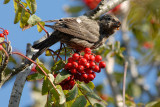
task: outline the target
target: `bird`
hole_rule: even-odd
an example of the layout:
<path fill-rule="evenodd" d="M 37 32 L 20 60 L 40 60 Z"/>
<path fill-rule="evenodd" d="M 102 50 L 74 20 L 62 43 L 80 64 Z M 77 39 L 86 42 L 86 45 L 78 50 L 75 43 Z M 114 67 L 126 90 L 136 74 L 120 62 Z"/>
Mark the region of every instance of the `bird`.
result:
<path fill-rule="evenodd" d="M 121 24 L 118 18 L 111 14 L 105 14 L 102 16 L 97 20 L 90 19 L 90 18 L 86 16 L 72 17 L 66 18 L 62 18 L 58 20 L 54 20 L 52 21 L 56 23 L 53 25 L 44 25 L 53 29 L 54 30 L 49 37 L 37 43 L 36 43 L 32 46 L 34 49 L 38 49 L 39 53 L 39 55 L 41 54 L 47 49 L 54 44 L 60 41 L 62 43 L 64 43 L 69 47 L 78 51 L 81 51 L 85 49 L 86 48 L 95 49 L 102 45 L 106 41 L 108 37 L 118 30 L 121 25 Z"/>

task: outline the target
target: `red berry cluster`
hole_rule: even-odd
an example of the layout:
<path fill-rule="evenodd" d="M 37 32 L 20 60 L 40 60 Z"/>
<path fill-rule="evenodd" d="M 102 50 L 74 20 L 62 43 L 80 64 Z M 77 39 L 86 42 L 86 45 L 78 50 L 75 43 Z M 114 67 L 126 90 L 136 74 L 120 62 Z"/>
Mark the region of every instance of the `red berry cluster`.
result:
<path fill-rule="evenodd" d="M 85 48 L 84 53 L 86 54 L 82 55 L 77 54 L 79 53 L 74 53 L 71 58 L 70 56 L 68 59 L 68 63 L 65 65 L 65 69 L 69 71 L 72 75 L 72 76 L 68 78 L 61 83 L 62 88 L 67 90 L 68 89 L 72 89 L 72 87 L 73 87 L 75 83 L 74 80 L 84 81 L 85 83 L 89 83 L 89 81 L 92 81 L 96 76 L 95 72 L 99 73 L 101 70 L 101 68 L 105 68 L 106 65 L 104 61 L 100 61 L 102 60 L 102 57 L 99 55 L 94 55 L 91 53 L 91 49 L 89 48 Z"/>
<path fill-rule="evenodd" d="M 0 33 L 0 37 L 3 37 L 4 39 L 5 35 L 8 35 L 9 34 L 8 30 L 3 30 L 3 33 Z"/>
<path fill-rule="evenodd" d="M 69 76 L 67 79 L 66 79 L 62 81 L 59 85 L 61 85 L 62 89 L 65 90 L 71 90 L 74 86 L 75 84 L 74 75 Z M 56 79 L 57 74 L 55 74 L 54 76 Z"/>

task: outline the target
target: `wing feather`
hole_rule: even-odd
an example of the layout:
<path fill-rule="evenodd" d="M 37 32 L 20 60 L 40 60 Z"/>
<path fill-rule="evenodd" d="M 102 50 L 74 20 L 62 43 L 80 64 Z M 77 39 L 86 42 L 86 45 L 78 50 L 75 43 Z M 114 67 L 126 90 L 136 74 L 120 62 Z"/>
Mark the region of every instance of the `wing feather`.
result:
<path fill-rule="evenodd" d="M 83 17 L 79 17 L 81 18 L 68 18 L 62 19 L 53 26 L 54 29 L 60 31 L 74 36 L 81 39 L 86 40 L 90 42 L 97 42 L 99 39 L 100 34 L 99 33 L 99 26 L 97 22 L 93 20 Z"/>

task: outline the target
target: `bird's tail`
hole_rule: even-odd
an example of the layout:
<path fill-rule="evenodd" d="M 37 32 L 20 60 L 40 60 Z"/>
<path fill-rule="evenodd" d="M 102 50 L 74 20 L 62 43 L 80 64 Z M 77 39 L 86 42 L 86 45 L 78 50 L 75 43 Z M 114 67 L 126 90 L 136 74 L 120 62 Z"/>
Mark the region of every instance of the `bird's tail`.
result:
<path fill-rule="evenodd" d="M 38 43 L 35 43 L 32 47 L 32 48 L 37 49 L 38 49 L 38 52 L 32 57 L 36 57 L 31 59 L 34 59 L 38 57 L 48 48 L 54 44 L 61 40 L 62 37 L 61 36 L 59 33 L 60 32 L 55 32 L 57 31 L 54 32 L 47 38 Z"/>

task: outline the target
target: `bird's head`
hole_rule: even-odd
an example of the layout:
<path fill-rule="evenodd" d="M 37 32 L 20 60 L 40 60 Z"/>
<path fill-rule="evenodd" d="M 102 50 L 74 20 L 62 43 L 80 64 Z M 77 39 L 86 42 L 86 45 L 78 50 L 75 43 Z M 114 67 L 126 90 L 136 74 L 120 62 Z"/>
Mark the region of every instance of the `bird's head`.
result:
<path fill-rule="evenodd" d="M 112 34 L 117 30 L 119 30 L 119 28 L 121 25 L 121 24 L 118 18 L 113 15 L 110 14 L 106 14 L 102 16 L 99 21 L 100 25 L 100 32 L 103 34 L 111 35 Z"/>

